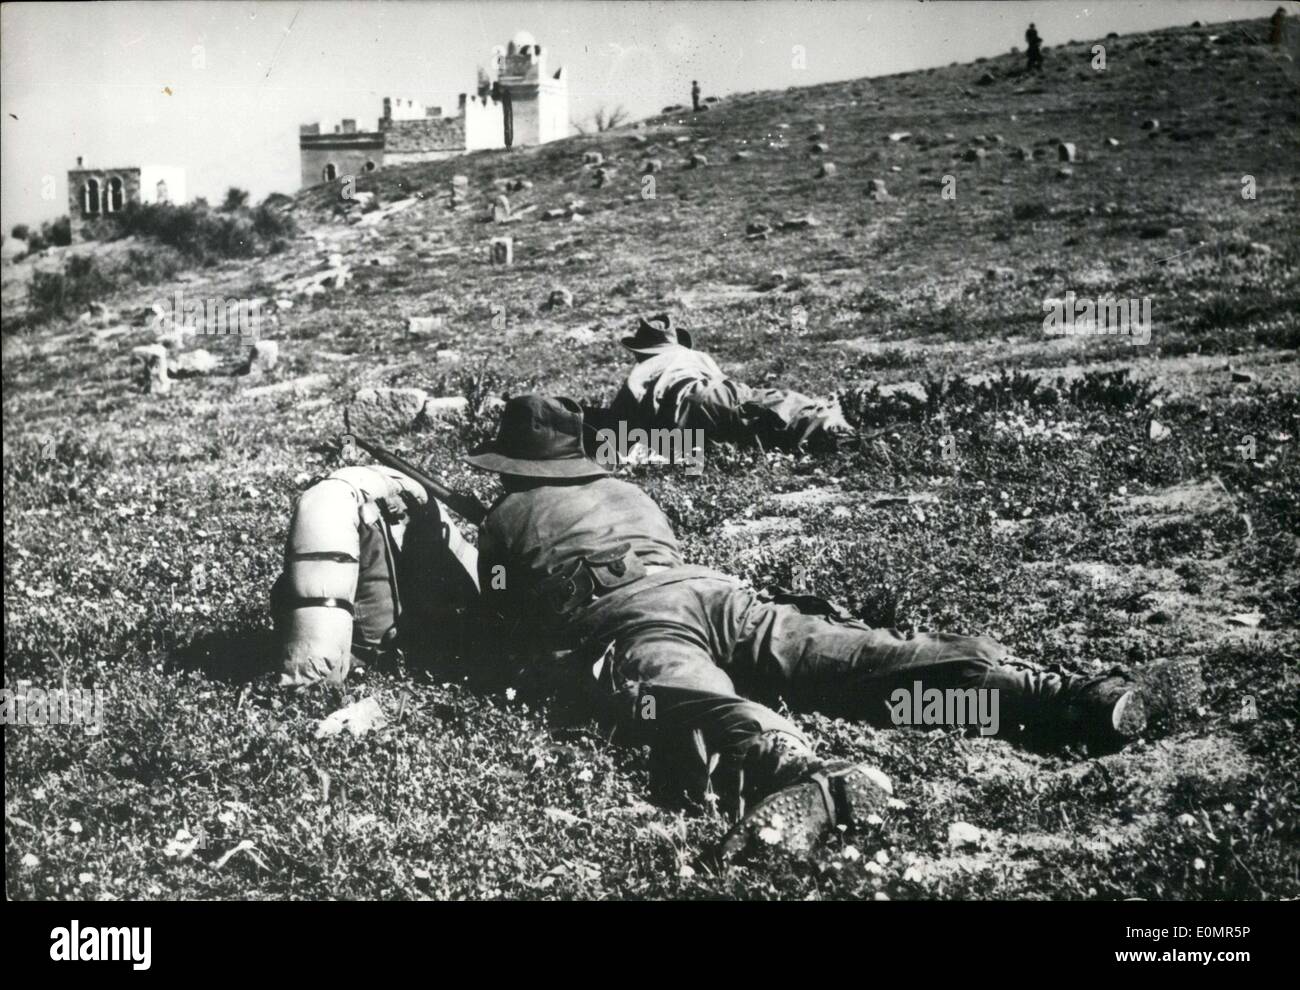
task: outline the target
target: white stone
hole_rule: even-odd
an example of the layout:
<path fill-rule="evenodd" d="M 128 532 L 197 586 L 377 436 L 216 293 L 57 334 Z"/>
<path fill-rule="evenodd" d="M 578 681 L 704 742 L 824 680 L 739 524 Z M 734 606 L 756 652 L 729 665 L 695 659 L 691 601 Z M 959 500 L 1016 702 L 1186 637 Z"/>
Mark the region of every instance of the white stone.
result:
<path fill-rule="evenodd" d="M 948 845 L 955 848 L 978 846 L 984 836 L 980 829 L 968 823 L 959 821 L 950 824 L 948 832 Z"/>
<path fill-rule="evenodd" d="M 258 376 L 275 368 L 278 363 L 279 353 L 278 342 L 271 340 L 258 340 L 250 348 L 246 373 L 254 376 Z"/>

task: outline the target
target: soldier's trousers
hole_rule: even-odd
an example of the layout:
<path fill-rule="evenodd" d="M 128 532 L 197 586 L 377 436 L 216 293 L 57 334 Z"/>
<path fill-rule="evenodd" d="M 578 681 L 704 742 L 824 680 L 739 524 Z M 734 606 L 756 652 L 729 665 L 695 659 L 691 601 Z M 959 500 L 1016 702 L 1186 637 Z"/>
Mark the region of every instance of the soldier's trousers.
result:
<path fill-rule="evenodd" d="M 650 744 L 680 776 L 679 785 L 688 792 L 701 792 L 710 770 L 721 769 L 724 781 L 736 777 L 738 790 L 749 801 L 789 782 L 817 762 L 803 733 L 771 707 L 780 696 L 794 709 L 890 725 L 890 696 L 898 689 L 998 689 L 1001 723 L 1025 720 L 1060 687 L 1058 677 L 1009 656 L 1006 649 L 990 638 L 937 633 L 908 635 L 839 617 L 815 598 L 770 598 L 725 575 L 712 573 L 654 587 L 627 596 L 602 622 L 601 642 L 613 642 L 601 675 L 620 715 L 620 730 L 639 744 Z"/>
<path fill-rule="evenodd" d="M 797 392 L 767 388 L 754 388 L 732 379 L 693 383 L 678 395 L 668 397 L 667 404 L 676 403 L 675 425 L 682 428 L 703 430 L 707 439 L 723 441 L 736 441 L 755 434 L 766 443 L 784 447 L 806 442 L 823 431 L 833 434 L 852 430 L 835 403 L 816 400 Z"/>

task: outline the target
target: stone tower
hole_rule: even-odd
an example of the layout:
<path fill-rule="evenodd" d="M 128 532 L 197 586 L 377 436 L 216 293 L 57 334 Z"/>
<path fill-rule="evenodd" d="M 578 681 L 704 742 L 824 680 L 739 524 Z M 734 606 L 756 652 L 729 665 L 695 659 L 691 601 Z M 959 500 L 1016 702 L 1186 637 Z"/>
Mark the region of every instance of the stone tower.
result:
<path fill-rule="evenodd" d="M 569 136 L 570 129 L 567 79 L 562 67 L 552 74 L 547 70 L 545 53 L 529 32 L 519 31 L 503 51 L 497 48 L 489 75 L 492 80 L 492 92 L 508 110 L 503 121 L 505 144 L 509 146 L 525 146 L 541 144 Z"/>

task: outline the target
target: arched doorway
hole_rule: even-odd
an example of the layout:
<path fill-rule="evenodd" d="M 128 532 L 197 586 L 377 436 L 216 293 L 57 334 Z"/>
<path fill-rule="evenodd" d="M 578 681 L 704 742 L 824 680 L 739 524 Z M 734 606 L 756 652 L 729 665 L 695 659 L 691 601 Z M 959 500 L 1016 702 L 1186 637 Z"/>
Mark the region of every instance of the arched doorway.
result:
<path fill-rule="evenodd" d="M 333 162 L 325 164 L 322 175 L 325 182 L 333 182 L 337 177 L 337 169 Z"/>

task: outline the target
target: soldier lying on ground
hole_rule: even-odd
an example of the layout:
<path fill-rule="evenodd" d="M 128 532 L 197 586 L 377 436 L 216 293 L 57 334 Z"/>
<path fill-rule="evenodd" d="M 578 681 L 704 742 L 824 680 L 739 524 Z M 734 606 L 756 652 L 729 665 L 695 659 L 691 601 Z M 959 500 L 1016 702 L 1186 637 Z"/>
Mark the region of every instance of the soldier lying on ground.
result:
<path fill-rule="evenodd" d="M 574 677 L 595 678 L 623 739 L 651 745 L 658 761 L 676 770 L 679 785 L 700 797 L 710 789 L 739 820 L 723 847 L 732 856 L 749 847 L 760 830 L 793 851 L 807 850 L 839 824 L 859 823 L 885 800 L 889 781 L 867 765 L 824 765 L 797 727 L 768 706 L 779 695 L 799 710 L 887 724 L 888 707 L 899 690 L 976 689 L 999 692 L 1003 727 L 1052 727 L 1070 738 L 1118 746 L 1145 727 L 1145 705 L 1133 685 L 1119 676 L 1089 678 L 1053 673 L 1015 658 L 993 639 L 940 633 L 905 635 L 852 620 L 815 597 L 759 594 L 735 578 L 684 561 L 670 523 L 655 503 L 636 486 L 616 479 L 584 455 L 582 409 L 572 400 L 526 395 L 507 402 L 496 439 L 471 452 L 469 464 L 500 474 L 504 491 L 480 526 L 479 585 L 507 645 L 527 644 L 539 654 L 572 652 Z"/>
<path fill-rule="evenodd" d="M 639 320 L 636 334 L 621 341 L 636 357 L 637 364 L 631 369 L 609 410 L 589 411 L 592 427 L 615 427 L 621 420 L 630 428 L 702 430 L 707 440 L 714 442 L 735 442 L 756 436 L 765 445 L 789 448 L 851 435 L 853 430 L 834 401 L 820 401 L 793 391 L 751 387 L 725 375 L 710 355 L 693 349 L 689 331 L 674 327 L 670 315 L 663 314 Z"/>

